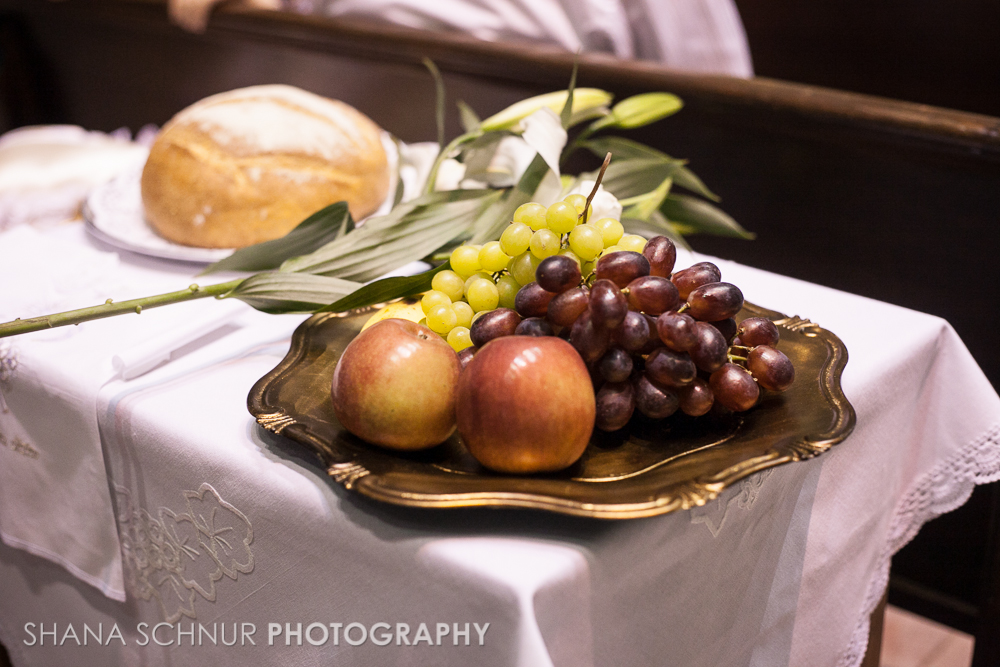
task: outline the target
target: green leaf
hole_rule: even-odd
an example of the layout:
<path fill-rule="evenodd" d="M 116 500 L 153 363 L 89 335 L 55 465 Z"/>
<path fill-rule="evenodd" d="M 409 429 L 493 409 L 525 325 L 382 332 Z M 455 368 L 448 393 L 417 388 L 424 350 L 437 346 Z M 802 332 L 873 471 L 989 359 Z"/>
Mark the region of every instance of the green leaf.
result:
<path fill-rule="evenodd" d="M 673 94 L 661 92 L 651 92 L 633 96 L 621 101 L 612 107 L 610 114 L 594 122 L 589 128 L 591 132 L 608 128 L 633 129 L 653 123 L 677 112 L 684 106 L 680 98 Z"/>
<path fill-rule="evenodd" d="M 573 110 L 574 90 L 575 92 L 578 70 L 578 56 L 574 59 L 574 63 L 569 83 L 567 89 L 567 97 L 560 114 L 560 121 L 564 129 L 569 128 Z"/>
<path fill-rule="evenodd" d="M 676 194 L 671 194 L 664 201 L 660 210 L 666 218 L 676 224 L 686 226 L 693 232 L 747 239 L 755 238 L 754 234 L 744 229 L 731 217 L 720 209 L 709 203 L 697 198 L 686 195 Z"/>
<path fill-rule="evenodd" d="M 674 173 L 674 178 L 675 184 L 688 190 L 696 193 L 706 198 L 716 202 L 720 201 L 720 197 L 707 188 L 700 178 L 686 166 L 682 166 Z"/>
<path fill-rule="evenodd" d="M 456 103 L 459 111 L 461 123 L 465 132 L 470 133 L 478 131 L 481 123 L 480 119 L 474 110 L 466 103 L 462 100 L 458 100 Z"/>
<path fill-rule="evenodd" d="M 675 224 L 669 221 L 658 211 L 654 211 L 647 220 L 642 220 L 623 217 L 621 221 L 627 233 L 640 235 L 649 238 L 659 235 L 666 236 L 672 240 L 680 247 L 691 250 L 690 246 L 683 237 L 682 233 Z"/>
<path fill-rule="evenodd" d="M 620 137 L 612 136 L 606 136 L 582 142 L 579 145 L 589 150 L 597 156 L 602 158 L 608 152 L 612 152 L 615 160 L 644 158 L 649 159 L 660 159 L 680 164 L 672 174 L 674 184 L 714 201 L 720 201 L 719 197 L 705 186 L 701 179 L 686 166 L 686 161 L 676 159 L 655 149 L 635 141 Z"/>
<path fill-rule="evenodd" d="M 450 268 L 450 263 L 446 261 L 442 265 L 422 273 L 412 276 L 383 278 L 363 286 L 347 296 L 321 309 L 324 312 L 342 312 L 375 304 L 388 302 L 398 298 L 415 295 L 430 290 L 433 276 L 442 271 Z"/>
<path fill-rule="evenodd" d="M 234 289 L 225 295 L 225 298 L 236 298 L 261 311 L 273 314 L 303 312 L 314 312 L 356 291 L 361 287 L 360 283 L 329 277 L 306 274 L 275 272 L 267 272 L 252 276 L 243 281 Z"/>
<path fill-rule="evenodd" d="M 671 178 L 667 177 L 657 188 L 650 192 L 633 198 L 620 200 L 620 202 L 624 208 L 622 216 L 642 220 L 648 220 L 652 213 L 658 210 L 667 196 L 671 188 L 673 182 Z"/>
<path fill-rule="evenodd" d="M 671 160 L 670 156 L 648 146 L 626 138 L 614 136 L 602 136 L 579 143 L 598 157 L 603 158 L 607 152 L 611 152 L 616 160 L 643 158 L 652 159 L 664 159 Z"/>
<path fill-rule="evenodd" d="M 683 163 L 675 160 L 669 161 L 657 158 L 633 158 L 635 159 L 617 160 L 613 159 L 606 171 L 602 184 L 604 188 L 620 199 L 626 199 L 643 195 L 655 190 L 668 178 L 672 178 L 674 174 Z M 596 173 L 591 178 L 596 178 Z"/>
<path fill-rule="evenodd" d="M 349 212 L 347 203 L 342 201 L 330 205 L 311 215 L 283 237 L 249 246 L 238 250 L 228 257 L 207 267 L 200 275 L 223 271 L 262 271 L 276 269 L 287 259 L 314 251 L 326 244 L 351 232 L 354 228 L 354 221 Z"/>
<path fill-rule="evenodd" d="M 446 92 L 443 78 L 439 70 L 434 62 L 425 56 L 422 60 L 424 65 L 430 72 L 434 79 L 436 92 L 436 101 L 435 114 L 437 129 L 437 134 L 439 147 L 443 150 L 445 143 L 445 116 Z"/>
<path fill-rule="evenodd" d="M 369 219 L 362 227 L 308 255 L 285 261 L 280 271 L 332 276 L 362 282 L 374 279 L 402 265 L 422 258 L 464 233 L 470 233 L 479 215 L 504 194 L 494 190 L 455 190 L 430 193 L 399 206 L 388 215 Z"/>

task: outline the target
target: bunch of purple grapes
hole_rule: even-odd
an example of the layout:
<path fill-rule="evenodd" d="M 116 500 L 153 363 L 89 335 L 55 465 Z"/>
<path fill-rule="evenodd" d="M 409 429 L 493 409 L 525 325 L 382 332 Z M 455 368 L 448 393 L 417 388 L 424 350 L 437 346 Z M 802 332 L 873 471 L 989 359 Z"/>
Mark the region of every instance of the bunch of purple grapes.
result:
<path fill-rule="evenodd" d="M 612 432 L 626 426 L 636 410 L 651 419 L 663 419 L 679 411 L 694 417 L 706 414 L 716 405 L 732 411 L 745 411 L 757 404 L 762 390 L 785 391 L 794 381 L 794 368 L 788 357 L 776 348 L 780 333 L 769 319 L 758 317 L 735 321 L 745 299 L 738 286 L 722 281 L 719 267 L 706 261 L 673 273 L 677 249 L 667 236 L 650 238 L 642 252 L 620 251 L 602 255 L 586 279 L 574 258 L 558 254 L 545 259 L 536 267 L 536 281 L 522 287 L 516 295 L 515 309 L 501 308 L 482 314 L 474 321 L 470 332 L 473 345 L 459 355 L 466 364 L 477 349 L 494 338 L 506 335 L 559 336 L 568 340 L 587 364 L 594 382 L 597 402 L 596 428 Z"/>

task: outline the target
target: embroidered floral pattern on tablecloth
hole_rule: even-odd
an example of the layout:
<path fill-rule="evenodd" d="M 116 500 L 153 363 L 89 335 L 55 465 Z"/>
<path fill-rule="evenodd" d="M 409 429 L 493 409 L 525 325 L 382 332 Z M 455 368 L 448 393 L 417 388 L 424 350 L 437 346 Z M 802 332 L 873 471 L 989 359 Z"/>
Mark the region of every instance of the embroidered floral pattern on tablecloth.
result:
<path fill-rule="evenodd" d="M 711 533 L 713 537 L 717 537 L 723 526 L 732 504 L 736 504 L 738 508 L 749 511 L 755 503 L 764 484 L 773 472 L 773 469 L 767 469 L 743 479 L 736 485 L 727 489 L 714 500 L 707 503 L 701 507 L 695 507 L 690 510 L 690 522 L 694 524 L 703 523 Z"/>
<path fill-rule="evenodd" d="M 134 503 L 130 490 L 116 484 L 119 529 L 125 571 L 126 587 L 131 595 L 147 601 L 155 599 L 159 605 L 165 622 L 174 623 L 182 617 L 197 618 L 195 603 L 199 596 L 208 602 L 216 602 L 217 583 L 225 577 L 236 582 L 240 573 L 250 574 L 254 567 L 254 557 L 250 547 L 253 540 L 253 528 L 247 516 L 224 500 L 212 486 L 206 483 L 201 485 L 197 491 L 184 491 L 185 507 L 181 513 L 161 506 L 155 515 Z"/>

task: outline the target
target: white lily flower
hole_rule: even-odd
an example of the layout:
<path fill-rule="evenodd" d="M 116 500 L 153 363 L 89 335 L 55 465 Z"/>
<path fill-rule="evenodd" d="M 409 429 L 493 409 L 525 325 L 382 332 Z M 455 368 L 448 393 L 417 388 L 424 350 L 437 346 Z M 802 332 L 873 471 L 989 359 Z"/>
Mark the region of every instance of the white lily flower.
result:
<path fill-rule="evenodd" d="M 435 184 L 435 190 L 439 191 L 452 190 L 458 189 L 465 176 L 466 169 L 465 165 L 452 158 L 448 158 L 441 163 Z"/>
<path fill-rule="evenodd" d="M 547 107 L 542 107 L 525 118 L 520 123 L 523 128 L 522 139 L 543 158 L 551 170 L 558 177 L 560 173 L 559 166 L 559 160 L 568 138 L 567 132 L 562 126 L 559 118 L 554 111 Z"/>

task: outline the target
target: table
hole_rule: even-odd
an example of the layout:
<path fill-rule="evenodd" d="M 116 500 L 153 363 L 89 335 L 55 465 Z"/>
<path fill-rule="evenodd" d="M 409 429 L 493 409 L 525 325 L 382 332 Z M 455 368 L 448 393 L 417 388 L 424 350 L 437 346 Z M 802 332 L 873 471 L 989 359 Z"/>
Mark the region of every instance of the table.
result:
<path fill-rule="evenodd" d="M 717 259 L 723 273 L 757 304 L 810 318 L 841 336 L 851 355 L 842 383 L 859 416 L 854 435 L 818 459 L 754 475 L 702 508 L 644 520 L 609 522 L 514 510 L 428 511 L 383 506 L 345 491 L 302 449 L 257 427 L 243 405 L 250 386 L 285 354 L 289 334 L 302 317 L 263 315 L 235 305 L 197 302 L 5 341 L 0 460 L 0 637 L 17 665 L 247 663 L 259 664 L 540 665 L 858 665 L 866 645 L 869 615 L 884 591 L 891 556 L 930 518 L 962 504 L 975 484 L 1000 479 L 1000 401 L 947 322 L 930 316 Z M 82 305 L 187 286 L 197 269 L 152 261 L 95 244 L 75 222 L 38 229 L 19 227 L 0 236 L 0 254 L 9 259 L 0 279 L 0 315 L 16 308 Z M 194 323 L 207 323 L 204 336 L 183 343 L 169 362 L 125 380 L 115 369 L 114 357 L 138 374 L 136 351 L 171 348 L 169 337 Z"/>

